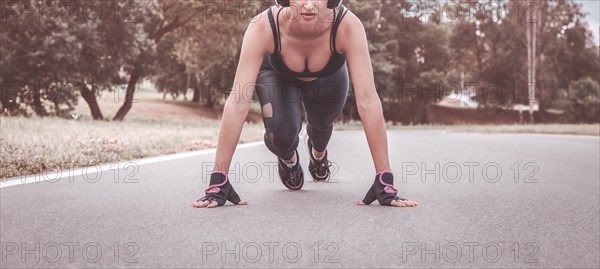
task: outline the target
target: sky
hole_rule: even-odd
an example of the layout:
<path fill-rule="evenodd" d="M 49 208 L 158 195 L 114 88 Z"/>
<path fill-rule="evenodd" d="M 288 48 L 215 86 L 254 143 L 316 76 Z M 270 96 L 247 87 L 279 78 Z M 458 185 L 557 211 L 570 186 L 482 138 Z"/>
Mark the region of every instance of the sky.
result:
<path fill-rule="evenodd" d="M 576 2 L 582 4 L 583 12 L 588 13 L 586 19 L 589 25 L 594 33 L 595 41 L 597 45 L 600 44 L 600 0 L 576 0 Z"/>

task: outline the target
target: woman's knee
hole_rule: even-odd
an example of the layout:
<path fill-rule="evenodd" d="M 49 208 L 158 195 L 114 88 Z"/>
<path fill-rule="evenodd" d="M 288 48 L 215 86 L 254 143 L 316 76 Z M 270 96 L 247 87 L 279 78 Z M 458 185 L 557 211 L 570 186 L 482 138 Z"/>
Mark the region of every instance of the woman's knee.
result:
<path fill-rule="evenodd" d="M 283 114 L 274 115 L 272 103 L 267 103 L 263 105 L 262 110 L 263 121 L 266 133 L 265 134 L 265 142 L 270 145 L 272 145 L 281 150 L 286 150 L 293 147 L 297 142 L 296 140 L 301 128 L 301 121 L 295 113 L 291 113 L 291 115 L 281 115 Z"/>
<path fill-rule="evenodd" d="M 289 122 L 287 124 L 278 126 L 273 131 L 267 130 L 268 136 L 270 140 L 269 142 L 274 145 L 278 148 L 283 150 L 292 148 L 296 145 L 298 138 L 298 134 L 301 128 L 294 125 Z"/>
<path fill-rule="evenodd" d="M 276 155 L 280 158 L 287 160 L 293 156 L 294 149 L 296 149 L 299 143 L 299 138 L 297 133 L 291 132 L 280 132 L 282 131 L 275 132 L 267 130 L 264 137 L 266 146 Z"/>

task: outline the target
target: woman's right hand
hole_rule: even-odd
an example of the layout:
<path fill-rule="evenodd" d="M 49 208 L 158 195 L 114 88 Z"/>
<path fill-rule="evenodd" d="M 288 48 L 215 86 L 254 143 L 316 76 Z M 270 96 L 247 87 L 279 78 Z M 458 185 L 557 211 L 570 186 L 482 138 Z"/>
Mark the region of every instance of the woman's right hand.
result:
<path fill-rule="evenodd" d="M 205 189 L 205 196 L 192 203 L 192 207 L 200 208 L 204 207 L 211 208 L 224 205 L 226 201 L 229 201 L 236 205 L 247 205 L 247 200 L 241 200 L 239 196 L 229 181 L 227 173 L 218 171 L 220 172 L 212 172 L 209 187 Z"/>
<path fill-rule="evenodd" d="M 368 205 L 377 200 L 381 206 L 413 207 L 418 205 L 416 202 L 403 198 L 397 196 L 398 190 L 394 188 L 393 176 L 392 171 L 386 170 L 379 173 L 375 176 L 375 180 L 373 184 L 365 196 L 362 200 L 357 201 L 357 205 Z"/>

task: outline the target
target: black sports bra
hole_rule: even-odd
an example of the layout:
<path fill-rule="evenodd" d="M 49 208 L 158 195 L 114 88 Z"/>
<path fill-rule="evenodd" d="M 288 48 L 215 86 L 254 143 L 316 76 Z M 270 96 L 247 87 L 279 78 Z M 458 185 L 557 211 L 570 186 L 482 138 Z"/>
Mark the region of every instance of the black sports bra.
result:
<path fill-rule="evenodd" d="M 339 16 L 336 16 L 334 11 L 334 15 L 335 19 L 332 28 L 330 36 L 330 44 L 331 56 L 328 62 L 322 70 L 315 72 L 309 72 L 307 66 L 305 66 L 305 72 L 296 72 L 289 69 L 284 62 L 281 56 L 281 41 L 279 31 L 279 13 L 284 9 L 280 9 L 277 15 L 277 26 L 276 26 L 271 8 L 269 8 L 268 13 L 269 18 L 275 42 L 275 50 L 273 54 L 268 54 L 269 63 L 274 71 L 283 76 L 291 78 L 301 77 L 305 78 L 308 77 L 312 78 L 314 77 L 319 78 L 331 76 L 341 69 L 346 62 L 346 58 L 344 54 L 339 54 L 335 46 L 335 42 L 337 31 L 341 21 L 347 12 L 346 8 L 341 4 L 340 9 Z"/>

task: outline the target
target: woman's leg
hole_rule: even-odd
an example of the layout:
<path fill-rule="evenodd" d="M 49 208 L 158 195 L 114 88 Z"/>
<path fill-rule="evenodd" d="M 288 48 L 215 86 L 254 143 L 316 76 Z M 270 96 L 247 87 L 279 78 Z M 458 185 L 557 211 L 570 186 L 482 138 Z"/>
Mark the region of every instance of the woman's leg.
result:
<path fill-rule="evenodd" d="M 271 69 L 264 69 L 259 72 L 257 80 L 256 92 L 260 102 L 263 120 L 266 131 L 264 137 L 265 144 L 270 151 L 283 160 L 291 160 L 299 142 L 299 133 L 302 127 L 301 116 L 301 109 L 302 93 L 300 88 L 289 80 L 281 77 Z"/>
<path fill-rule="evenodd" d="M 337 73 L 327 78 L 319 79 L 319 82 L 313 86 L 307 87 L 303 92 L 303 101 L 307 116 L 307 133 L 313 145 L 314 149 L 318 152 L 324 152 L 328 144 L 332 134 L 333 128 L 333 122 L 338 115 L 342 112 L 347 97 L 349 85 L 349 79 L 346 64 Z"/>
<path fill-rule="evenodd" d="M 334 119 L 342 112 L 347 97 L 349 82 L 347 67 L 344 65 L 339 71 L 330 77 L 317 79 L 315 82 L 304 84 L 303 97 L 303 102 L 305 110 L 307 114 L 307 133 L 309 137 L 307 144 L 309 155 L 309 163 L 308 168 L 313 179 L 317 181 L 324 181 L 330 179 L 330 167 L 332 164 L 328 159 L 326 148 L 332 135 Z"/>
<path fill-rule="evenodd" d="M 301 115 L 302 92 L 298 84 L 278 75 L 270 66 L 266 55 L 258 75 L 257 80 L 256 91 L 260 102 L 264 125 L 266 130 L 264 138 L 265 144 L 269 150 L 278 157 L 278 168 L 279 176 L 284 186 L 291 190 L 299 190 L 302 188 L 304 181 L 303 173 L 297 153 L 297 147 L 299 143 L 299 133 L 302 126 Z"/>

